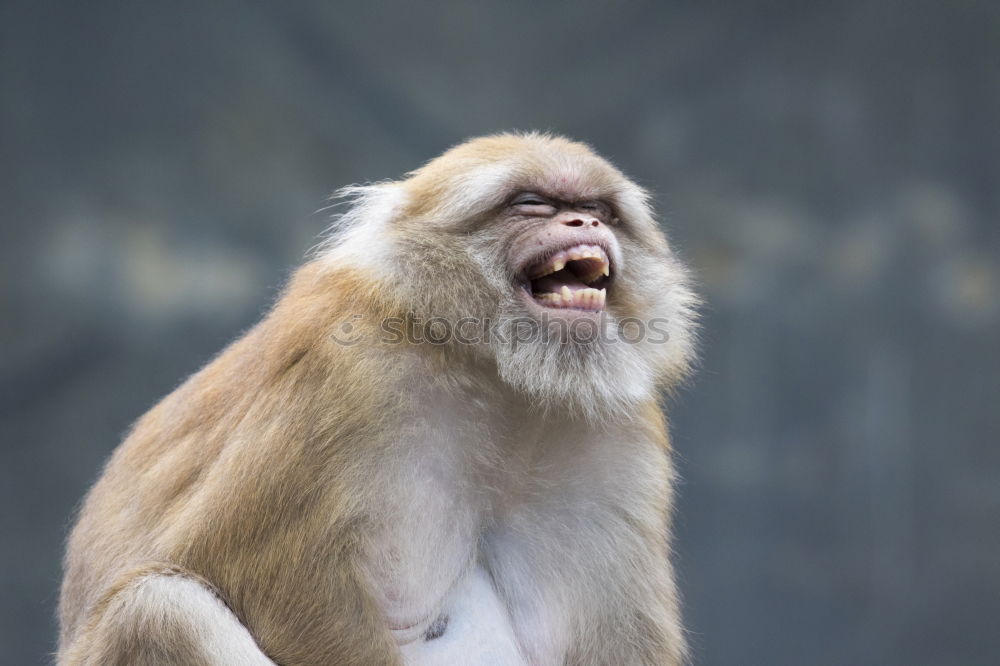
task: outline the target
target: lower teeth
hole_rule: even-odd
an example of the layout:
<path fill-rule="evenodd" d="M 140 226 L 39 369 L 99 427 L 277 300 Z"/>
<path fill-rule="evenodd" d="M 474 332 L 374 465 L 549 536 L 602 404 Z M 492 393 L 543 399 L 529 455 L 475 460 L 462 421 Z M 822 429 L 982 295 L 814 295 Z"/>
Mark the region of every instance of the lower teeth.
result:
<path fill-rule="evenodd" d="M 603 309 L 606 297 L 606 289 L 599 290 L 590 288 L 573 291 L 564 286 L 560 292 L 548 292 L 534 295 L 535 299 L 544 305 L 552 307 L 577 307 L 596 310 Z"/>

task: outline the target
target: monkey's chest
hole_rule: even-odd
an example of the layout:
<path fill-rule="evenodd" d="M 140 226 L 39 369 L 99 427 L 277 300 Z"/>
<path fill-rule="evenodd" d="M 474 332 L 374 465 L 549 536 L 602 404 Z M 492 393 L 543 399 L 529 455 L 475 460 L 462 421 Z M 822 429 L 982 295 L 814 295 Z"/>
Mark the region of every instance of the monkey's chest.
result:
<path fill-rule="evenodd" d="M 540 457 L 533 449 L 523 454 L 506 451 L 513 445 L 505 440 L 493 447 L 495 455 L 506 457 L 501 464 L 491 457 L 474 469 L 467 455 L 473 443 L 482 450 L 502 424 L 480 427 L 474 418 L 461 419 L 462 428 L 451 425 L 459 408 L 444 402 L 423 414 L 425 432 L 416 431 L 407 464 L 387 470 L 387 485 L 398 492 L 386 513 L 389 517 L 370 535 L 366 566 L 378 604 L 407 664 L 538 665 L 561 664 L 600 596 L 586 591 L 601 589 L 609 563 L 603 560 L 591 537 L 593 521 L 587 507 L 596 506 L 595 489 L 607 485 L 601 477 L 609 465 L 591 458 L 602 438 L 584 429 L 565 428 L 565 437 L 548 439 Z M 519 442 L 538 441 L 529 434 L 510 438 Z M 592 479 L 596 482 L 569 482 L 565 479 Z M 430 420 L 436 416 L 443 422 L 438 427 Z"/>
<path fill-rule="evenodd" d="M 511 665 L 523 664 L 514 627 L 507 610 L 494 587 L 489 573 L 482 566 L 476 566 L 459 581 L 446 598 L 439 614 L 423 634 L 400 648 L 407 665 L 472 664 Z"/>

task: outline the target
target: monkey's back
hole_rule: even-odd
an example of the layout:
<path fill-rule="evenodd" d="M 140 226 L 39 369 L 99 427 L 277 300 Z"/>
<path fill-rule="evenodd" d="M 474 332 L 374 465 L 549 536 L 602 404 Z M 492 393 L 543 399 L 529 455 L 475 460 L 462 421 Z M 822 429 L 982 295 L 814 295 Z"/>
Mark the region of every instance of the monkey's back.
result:
<path fill-rule="evenodd" d="M 370 516 L 365 489 L 352 487 L 360 468 L 373 463 L 366 453 L 379 439 L 380 426 L 397 404 L 383 389 L 394 370 L 393 358 L 337 345 L 328 337 L 332 326 L 363 308 L 379 308 L 369 280 L 350 272 L 322 271 L 311 265 L 301 269 L 269 317 L 234 343 L 141 418 L 113 455 L 85 500 L 68 544 L 60 606 L 60 650 L 65 650 L 95 621 L 112 596 L 137 576 L 156 571 L 173 571 L 205 580 L 280 661 L 327 663 L 332 649 L 350 655 L 352 642 L 362 645 L 384 640 L 375 610 L 363 590 L 332 576 L 339 566 L 353 566 L 359 526 Z M 362 629 L 354 621 L 348 633 L 327 610 L 333 604 L 357 607 Z M 301 641 L 303 628 L 344 639 L 321 645 Z"/>

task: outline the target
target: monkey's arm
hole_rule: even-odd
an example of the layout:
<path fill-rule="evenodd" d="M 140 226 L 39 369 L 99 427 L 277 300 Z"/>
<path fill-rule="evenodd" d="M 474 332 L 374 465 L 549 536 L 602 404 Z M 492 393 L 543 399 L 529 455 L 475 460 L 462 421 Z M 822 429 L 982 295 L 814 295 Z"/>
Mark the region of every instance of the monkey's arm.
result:
<path fill-rule="evenodd" d="M 93 612 L 90 624 L 59 657 L 60 666 L 107 666 L 149 664 L 168 666 L 275 666 L 273 662 L 262 652 L 249 632 L 203 580 L 172 567 L 152 566 L 131 572 L 111 590 Z"/>

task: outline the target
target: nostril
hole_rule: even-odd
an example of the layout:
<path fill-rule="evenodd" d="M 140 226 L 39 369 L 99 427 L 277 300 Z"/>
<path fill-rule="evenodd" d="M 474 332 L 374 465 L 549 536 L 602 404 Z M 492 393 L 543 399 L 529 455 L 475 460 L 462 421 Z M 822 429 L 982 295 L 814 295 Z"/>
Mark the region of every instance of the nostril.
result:
<path fill-rule="evenodd" d="M 579 227 L 584 225 L 583 221 L 579 219 L 573 219 L 564 222 L 565 226 L 575 227 Z"/>
<path fill-rule="evenodd" d="M 592 220 L 591 222 L 591 226 L 595 227 L 599 226 L 599 222 L 596 220 Z"/>

